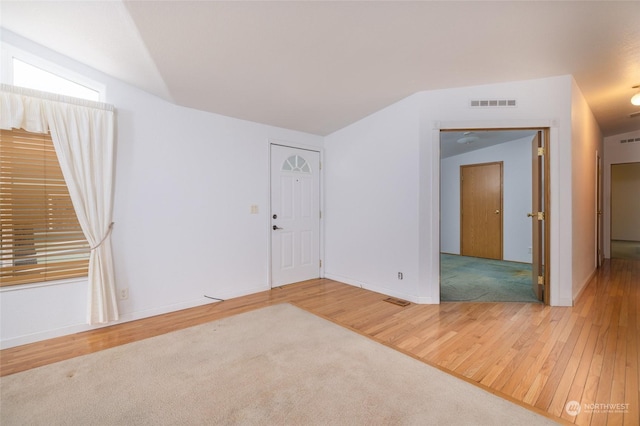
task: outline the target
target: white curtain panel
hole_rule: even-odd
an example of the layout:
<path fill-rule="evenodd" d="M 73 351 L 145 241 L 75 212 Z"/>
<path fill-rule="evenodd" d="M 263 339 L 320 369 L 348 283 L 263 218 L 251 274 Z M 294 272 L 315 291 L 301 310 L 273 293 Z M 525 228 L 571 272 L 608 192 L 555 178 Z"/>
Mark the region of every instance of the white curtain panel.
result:
<path fill-rule="evenodd" d="M 21 128 L 29 132 L 44 133 L 50 130 L 55 149 L 79 222 L 92 249 L 90 254 L 87 322 L 91 324 L 107 323 L 119 319 L 117 303 L 111 242 L 114 162 L 114 112 L 112 106 L 2 85 L 0 89 L 0 129 Z"/>

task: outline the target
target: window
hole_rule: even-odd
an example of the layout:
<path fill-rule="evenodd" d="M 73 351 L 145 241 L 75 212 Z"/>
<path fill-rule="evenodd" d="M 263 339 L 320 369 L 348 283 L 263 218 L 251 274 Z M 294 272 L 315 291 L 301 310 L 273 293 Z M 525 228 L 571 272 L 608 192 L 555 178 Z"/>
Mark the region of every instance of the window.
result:
<path fill-rule="evenodd" d="M 104 85 L 84 75 L 39 57 L 5 42 L 0 42 L 0 61 L 3 65 L 0 69 L 0 79 L 3 83 L 15 86 L 98 102 L 104 102 L 105 87 Z"/>
<path fill-rule="evenodd" d="M 95 101 L 99 101 L 100 97 L 99 92 L 83 85 L 60 76 L 15 58 L 12 59 L 13 70 L 13 85 L 68 96 Z"/>
<path fill-rule="evenodd" d="M 5 286 L 87 276 L 88 270 L 89 246 L 79 225 L 57 158 L 50 135 L 32 133 L 21 130 L 0 130 L 0 286 Z"/>
<path fill-rule="evenodd" d="M 298 155 L 294 155 L 285 160 L 282 166 L 282 171 L 288 171 L 300 173 L 305 173 L 307 174 L 312 172 L 309 165 L 304 158 Z"/>

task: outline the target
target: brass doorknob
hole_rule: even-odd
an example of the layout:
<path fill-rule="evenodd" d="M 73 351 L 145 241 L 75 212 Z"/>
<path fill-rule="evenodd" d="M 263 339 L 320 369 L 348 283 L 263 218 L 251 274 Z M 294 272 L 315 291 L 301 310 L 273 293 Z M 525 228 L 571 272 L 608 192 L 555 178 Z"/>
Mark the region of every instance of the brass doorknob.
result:
<path fill-rule="evenodd" d="M 533 213 L 527 213 L 527 217 L 534 217 L 535 214 Z"/>
<path fill-rule="evenodd" d="M 495 212 L 495 214 L 499 214 L 500 212 L 500 210 L 496 209 Z"/>

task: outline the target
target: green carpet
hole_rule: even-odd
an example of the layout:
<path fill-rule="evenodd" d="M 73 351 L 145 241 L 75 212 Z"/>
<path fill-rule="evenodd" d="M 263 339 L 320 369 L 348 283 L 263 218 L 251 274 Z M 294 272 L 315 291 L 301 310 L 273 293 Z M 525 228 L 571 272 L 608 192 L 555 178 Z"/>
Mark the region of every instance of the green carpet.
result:
<path fill-rule="evenodd" d="M 531 282 L 531 265 L 523 263 L 504 261 L 446 254 L 441 254 L 441 301 L 522 302 L 539 302 L 533 292 Z"/>

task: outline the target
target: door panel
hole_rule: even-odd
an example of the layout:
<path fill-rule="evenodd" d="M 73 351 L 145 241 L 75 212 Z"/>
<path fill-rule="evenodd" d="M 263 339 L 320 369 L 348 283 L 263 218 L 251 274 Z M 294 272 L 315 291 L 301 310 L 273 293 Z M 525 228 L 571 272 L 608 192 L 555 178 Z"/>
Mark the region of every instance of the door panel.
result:
<path fill-rule="evenodd" d="M 461 255 L 470 256 L 502 260 L 503 254 L 502 185 L 502 162 L 467 165 L 461 166 Z"/>
<path fill-rule="evenodd" d="M 320 270 L 319 245 L 319 198 L 320 194 L 319 157 L 318 152 L 275 145 L 271 145 L 271 268 L 272 274 L 271 281 L 272 287 L 302 281 L 319 277 Z"/>

